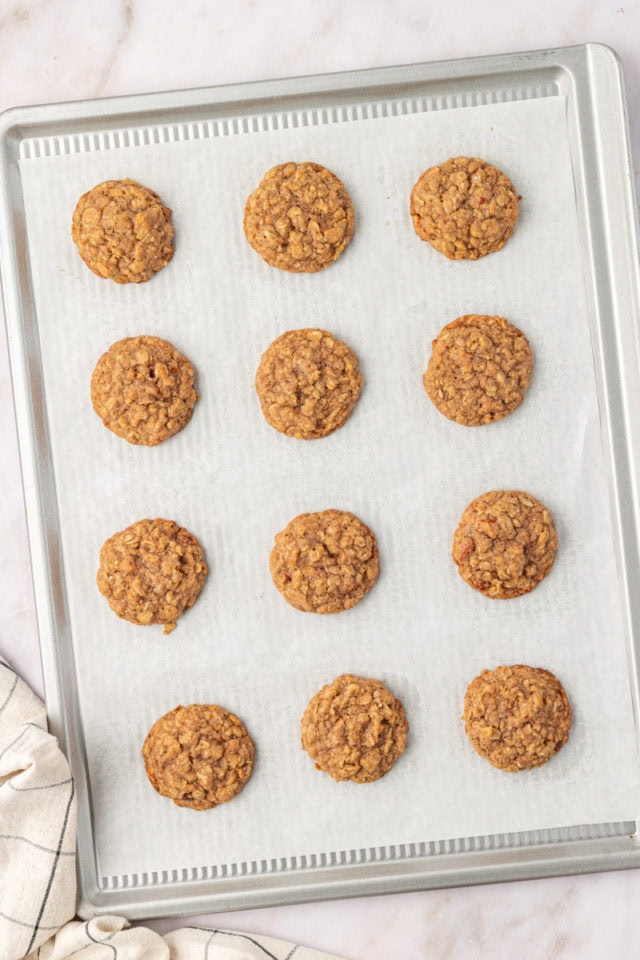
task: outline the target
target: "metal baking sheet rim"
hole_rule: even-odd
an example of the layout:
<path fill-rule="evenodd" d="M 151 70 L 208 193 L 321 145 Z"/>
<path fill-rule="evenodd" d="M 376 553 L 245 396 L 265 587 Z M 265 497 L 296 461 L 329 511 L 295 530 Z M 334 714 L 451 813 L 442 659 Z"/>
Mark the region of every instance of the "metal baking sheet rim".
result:
<path fill-rule="evenodd" d="M 212 879 L 196 869 L 184 880 L 164 875 L 136 876 L 114 888 L 98 875 L 92 841 L 90 801 L 77 708 L 72 695 L 72 667 L 56 655 L 56 632 L 64 627 L 57 599 L 64 587 L 56 562 L 55 477 L 37 446 L 37 423 L 43 415 L 42 398 L 33 393 L 24 335 L 33 312 L 17 156 L 21 141 L 32 137 L 172 122 L 178 114 L 206 118 L 217 111 L 258 112 L 269 104 L 361 102 L 410 92 L 432 97 L 434 110 L 459 106 L 481 89 L 515 100 L 527 83 L 546 81 L 567 97 L 569 134 L 579 215 L 591 271 L 585 280 L 592 316 L 592 337 L 602 411 L 603 442 L 610 450 L 613 523 L 621 546 L 620 579 L 626 602 L 629 672 L 636 722 L 639 715 L 639 645 L 634 626 L 640 622 L 640 606 L 629 586 L 639 581 L 640 429 L 631 413 L 640 408 L 640 270 L 638 260 L 638 227 L 622 68 L 614 52 L 601 44 L 237 85 L 12 109 L 0 117 L 0 247 L 4 301 L 46 697 L 52 730 L 59 736 L 69 758 L 78 790 L 78 864 L 81 917 L 118 912 L 131 918 L 230 910 L 289 903 L 638 867 L 640 863 L 636 821 L 496 837 L 461 838 L 426 844 L 302 856 L 284 866 L 280 861 L 233 865 Z"/>

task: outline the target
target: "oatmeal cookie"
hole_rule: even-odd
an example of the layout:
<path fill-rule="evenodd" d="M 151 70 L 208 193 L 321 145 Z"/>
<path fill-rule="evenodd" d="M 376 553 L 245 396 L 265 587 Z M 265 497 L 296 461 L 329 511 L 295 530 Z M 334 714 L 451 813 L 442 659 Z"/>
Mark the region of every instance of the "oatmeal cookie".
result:
<path fill-rule="evenodd" d="M 346 674 L 338 677 L 312 697 L 303 715 L 301 725 L 302 746 L 315 762 L 316 768 L 325 772 L 337 781 L 349 780 L 356 783 L 373 782 L 386 774 L 405 750 L 408 728 L 408 724 L 402 704 L 381 681 Z"/>
<path fill-rule="evenodd" d="M 197 397 L 195 389 L 195 372 L 191 362 L 167 341 L 156 337 L 144 335 L 117 341 L 100 358 L 94 370 L 91 381 L 91 396 L 93 408 L 108 429 L 133 444 L 153 446 L 162 442 L 180 431 L 190 420 Z"/>
<path fill-rule="evenodd" d="M 301 329 L 286 332 L 274 340 L 262 356 L 255 378 L 255 385 L 262 411 L 269 424 L 282 433 L 300 439 L 315 439 L 327 436 L 343 425 L 350 415 L 359 397 L 363 381 L 356 354 L 344 343 L 327 331 L 316 329 Z"/>
<path fill-rule="evenodd" d="M 195 536 L 172 521 L 161 519 L 143 519 L 115 534 L 106 541 L 101 549 L 97 583 L 99 590 L 106 598 L 112 610 L 120 617 L 132 623 L 144 625 L 159 623 L 164 625 L 165 635 L 173 630 L 179 617 L 194 604 L 204 583 L 207 569 L 202 550 Z"/>
<path fill-rule="evenodd" d="M 486 424 L 503 418 L 515 410 L 522 401 L 532 375 L 533 361 L 529 343 L 521 331 L 502 317 L 473 315 L 461 316 L 445 326 L 433 342 L 431 355 L 423 380 L 425 389 L 432 402 L 447 418 L 468 426 Z"/>
<path fill-rule="evenodd" d="M 180 706 L 159 718 L 152 726 L 143 744 L 142 752 L 147 776 L 157 792 L 170 799 L 179 806 L 199 810 L 209 809 L 232 799 L 244 788 L 252 773 L 255 750 L 251 737 L 238 717 L 217 705 L 195 704 L 186 707 Z"/>
<path fill-rule="evenodd" d="M 492 671 L 485 670 L 470 683 L 465 696 L 463 717 L 467 734 L 474 749 L 494 766 L 505 771 L 516 772 L 540 766 L 549 761 L 567 741 L 572 719 L 571 707 L 564 689 L 554 674 L 545 669 L 521 665 L 499 667 Z"/>
<path fill-rule="evenodd" d="M 551 570 L 559 544 L 550 511 L 532 495 L 521 491 L 490 491 L 474 499 L 463 512 L 460 523 L 454 534 L 452 552 L 460 574 L 472 587 L 489 597 L 503 599 L 516 597 L 531 591 Z"/>
<path fill-rule="evenodd" d="M 104 181 L 79 198 L 72 219 L 72 237 L 84 262 L 98 277 L 111 279 L 119 284 L 145 282 L 170 261 L 174 251 L 174 231 L 171 222 L 171 210 L 163 205 L 161 199 L 154 191 L 129 179 Z"/>
<path fill-rule="evenodd" d="M 376 540 L 370 529 L 352 513 L 332 509 L 321 512 L 301 514 L 292 520 L 283 531 L 277 534 L 270 558 L 270 569 L 274 583 L 285 599 L 298 610 L 323 614 L 334 613 L 349 609 L 357 604 L 372 587 L 379 573 L 379 561 Z"/>
<path fill-rule="evenodd" d="M 274 167 L 267 172 L 257 188 L 249 197 L 246 203 L 244 218 L 244 230 L 249 243 L 269 265 L 291 272 L 314 272 L 324 269 L 338 258 L 352 238 L 355 222 L 354 208 L 342 182 L 331 172 L 318 164 L 309 162 L 300 163 L 288 162 Z"/>
<path fill-rule="evenodd" d="M 416 182 L 411 193 L 410 212 L 417 235 L 450 259 L 476 259 L 501 249 L 512 234 L 519 214 L 519 197 L 508 177 L 496 167 L 479 158 L 455 157 L 438 166 L 427 169 Z"/>

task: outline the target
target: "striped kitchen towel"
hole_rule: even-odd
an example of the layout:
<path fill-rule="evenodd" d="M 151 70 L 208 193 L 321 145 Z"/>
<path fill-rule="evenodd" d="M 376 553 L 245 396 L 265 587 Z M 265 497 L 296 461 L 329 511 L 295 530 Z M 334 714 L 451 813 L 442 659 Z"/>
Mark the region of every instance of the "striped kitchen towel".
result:
<path fill-rule="evenodd" d="M 76 888 L 75 865 L 76 811 L 74 786 L 66 759 L 59 749 L 55 738 L 48 733 L 45 709 L 40 701 L 4 660 L 0 659 L 0 957 L 7 960 L 16 960 L 28 954 L 74 916 Z"/>
<path fill-rule="evenodd" d="M 227 930 L 186 927 L 162 936 L 145 927 L 131 926 L 122 917 L 104 916 L 85 922 L 75 920 L 76 890 L 75 858 L 76 808 L 74 786 L 66 760 L 52 735 L 48 733 L 44 705 L 4 660 L 0 657 L 0 960 L 165 960 L 340 960 L 323 952 L 266 937 Z"/>

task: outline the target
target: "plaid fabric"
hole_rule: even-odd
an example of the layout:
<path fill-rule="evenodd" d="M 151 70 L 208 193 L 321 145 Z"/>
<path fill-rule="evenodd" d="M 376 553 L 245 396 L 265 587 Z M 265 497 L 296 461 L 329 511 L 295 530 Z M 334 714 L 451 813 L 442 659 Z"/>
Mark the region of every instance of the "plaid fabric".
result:
<path fill-rule="evenodd" d="M 29 956 L 28 960 L 69 960 L 76 957 L 80 960 L 110 960 L 340 960 L 325 953 L 270 938 L 225 930 L 186 927 L 162 936 L 145 927 L 129 927 L 122 917 L 105 916 L 83 923 L 70 921 L 53 940 L 47 942 L 40 949 Z"/>
<path fill-rule="evenodd" d="M 162 936 L 145 927 L 130 927 L 125 919 L 107 915 L 84 922 L 69 919 L 75 914 L 76 883 L 75 864 L 76 807 L 74 786 L 66 760 L 53 737 L 48 733 L 44 705 L 0 657 L 0 960 L 205 960 L 340 960 L 327 954 L 279 940 L 232 931 L 187 927 Z"/>
<path fill-rule="evenodd" d="M 0 879 L 0 956 L 5 960 L 23 957 L 52 935 L 74 915 L 76 886 L 75 861 L 76 810 L 74 787 L 66 760 L 58 748 L 56 739 L 48 733 L 44 706 L 4 660 L 0 659 Z"/>

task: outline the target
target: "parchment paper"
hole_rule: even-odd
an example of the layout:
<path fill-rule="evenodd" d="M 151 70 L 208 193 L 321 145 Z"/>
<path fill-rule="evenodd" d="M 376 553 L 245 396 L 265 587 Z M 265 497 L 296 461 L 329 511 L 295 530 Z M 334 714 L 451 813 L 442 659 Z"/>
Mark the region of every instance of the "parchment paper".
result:
<path fill-rule="evenodd" d="M 104 876 L 420 841 L 636 818 L 640 786 L 614 553 L 563 98 L 555 98 L 32 159 L 21 164 L 79 695 L 88 762 L 98 864 Z M 289 275 L 266 266 L 243 238 L 242 217 L 246 198 L 270 166 L 289 159 L 318 161 L 341 176 L 358 211 L 355 239 L 338 262 L 317 275 Z M 535 374 L 523 406 L 503 422 L 471 430 L 448 421 L 431 405 L 420 382 L 434 337 L 445 323 L 467 312 L 504 315 L 527 333 L 535 356 Z M 252 382 L 260 355 L 276 335 L 297 325 L 327 327 L 357 350 L 366 384 L 356 411 L 343 429 L 323 441 L 301 442 L 279 435 L 262 419 Z M 165 711 L 190 702 L 216 702 L 241 715 L 256 742 L 257 758 L 253 779 L 236 800 L 204 814 L 181 809 L 155 793 L 145 776 L 139 750 L 150 725 Z M 514 776 L 494 769 L 471 749 L 460 720 L 465 687 L 481 670 L 505 663 L 526 663 L 551 669 L 563 681 L 574 709 L 574 724 L 568 744 L 546 767 Z M 199 536 L 211 568 L 205 590 L 171 635 L 118 620 L 94 585 L 102 541 L 139 518 L 172 518 Z M 90 408 L 89 383 L 94 364 L 114 340 L 144 332 L 167 337 L 197 366 L 200 400 L 188 429 L 158 448 L 135 448 L 108 432 Z M 404 703 L 411 726 L 407 752 L 386 777 L 372 785 L 337 784 L 318 771 L 299 745 L 299 720 L 308 700 L 323 684 L 345 671 L 384 679 Z M 269 579 L 268 558 L 274 535 L 301 511 L 350 509 L 371 526 L 378 539 L 382 573 L 372 592 L 353 611 L 323 617 L 297 612 L 282 599 Z M 553 571 L 532 594 L 510 601 L 490 601 L 463 583 L 450 557 L 451 535 L 467 502 L 493 488 L 523 488 L 543 500 L 555 517 L 560 547 Z M 482 156 L 507 171 L 522 196 L 520 222 L 505 250 L 476 262 L 450 262 L 416 237 L 407 211 L 411 188 L 423 169 L 452 155 Z M 177 242 L 174 260 L 147 284 L 122 287 L 96 278 L 82 263 L 70 239 L 71 215 L 79 195 L 103 179 L 129 176 L 155 189 L 173 210 Z"/>

